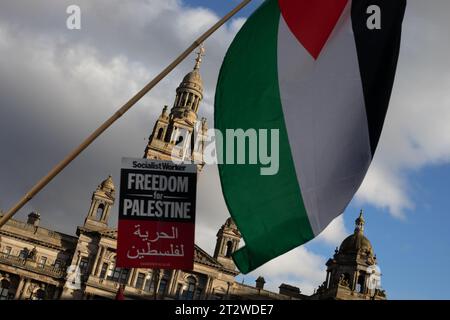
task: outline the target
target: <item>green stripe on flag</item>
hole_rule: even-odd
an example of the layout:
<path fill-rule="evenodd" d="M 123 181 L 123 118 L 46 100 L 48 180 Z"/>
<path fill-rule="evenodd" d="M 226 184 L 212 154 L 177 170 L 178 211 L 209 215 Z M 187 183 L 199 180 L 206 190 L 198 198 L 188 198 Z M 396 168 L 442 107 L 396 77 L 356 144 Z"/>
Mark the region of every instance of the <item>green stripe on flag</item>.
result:
<path fill-rule="evenodd" d="M 272 176 L 260 176 L 261 165 L 239 164 L 219 164 L 219 171 L 224 197 L 231 215 L 236 223 L 244 239 L 246 246 L 234 253 L 233 258 L 240 272 L 247 273 L 276 257 L 306 242 L 314 237 L 302 199 L 289 144 L 279 92 L 277 64 L 277 44 L 280 13 L 277 0 L 267 0 L 248 20 L 236 36 L 225 57 L 219 76 L 215 100 L 215 127 L 223 133 L 225 146 L 227 145 L 225 129 L 279 129 L 280 137 L 279 172 Z M 226 159 L 226 149 L 217 148 L 219 159 Z"/>

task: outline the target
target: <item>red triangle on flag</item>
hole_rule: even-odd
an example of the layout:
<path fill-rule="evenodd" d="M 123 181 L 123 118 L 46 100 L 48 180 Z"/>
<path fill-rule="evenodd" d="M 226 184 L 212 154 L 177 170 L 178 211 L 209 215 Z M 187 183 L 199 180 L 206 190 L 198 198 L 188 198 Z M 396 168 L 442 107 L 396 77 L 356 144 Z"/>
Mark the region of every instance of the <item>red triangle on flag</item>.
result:
<path fill-rule="evenodd" d="M 291 31 L 308 52 L 317 60 L 328 39 L 335 27 L 344 9 L 347 4 L 348 0 L 278 0 L 281 13 Z"/>

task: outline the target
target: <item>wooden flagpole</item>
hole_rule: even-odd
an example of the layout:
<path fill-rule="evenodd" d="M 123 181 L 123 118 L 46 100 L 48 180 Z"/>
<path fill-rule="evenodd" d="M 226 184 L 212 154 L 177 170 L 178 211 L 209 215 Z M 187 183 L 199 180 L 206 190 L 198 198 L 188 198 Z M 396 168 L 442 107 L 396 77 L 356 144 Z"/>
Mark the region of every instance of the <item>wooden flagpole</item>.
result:
<path fill-rule="evenodd" d="M 117 120 L 140 100 L 146 94 L 153 88 L 190 54 L 224 24 L 238 12 L 248 4 L 252 0 L 244 0 L 196 40 L 170 64 L 159 74 L 134 96 L 117 111 L 90 135 L 76 148 L 71 152 L 46 175 L 39 181 L 12 207 L 0 219 L 0 228 L 19 210 L 40 191 L 56 176 L 69 164 L 97 138 Z"/>

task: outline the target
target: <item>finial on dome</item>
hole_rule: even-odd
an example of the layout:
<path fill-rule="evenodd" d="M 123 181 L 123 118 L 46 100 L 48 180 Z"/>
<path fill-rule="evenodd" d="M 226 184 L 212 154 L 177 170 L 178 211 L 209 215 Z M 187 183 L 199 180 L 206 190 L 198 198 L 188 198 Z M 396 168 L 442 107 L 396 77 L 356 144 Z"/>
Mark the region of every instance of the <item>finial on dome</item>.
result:
<path fill-rule="evenodd" d="M 356 232 L 361 232 L 361 234 L 364 230 L 364 228 L 365 220 L 363 216 L 363 211 L 361 208 L 359 216 L 355 221 L 355 226 L 356 224 L 355 231 Z"/>
<path fill-rule="evenodd" d="M 203 43 L 199 46 L 199 51 L 197 53 L 196 63 L 194 69 L 200 69 L 200 66 L 202 62 L 202 58 L 205 54 L 205 49 Z"/>

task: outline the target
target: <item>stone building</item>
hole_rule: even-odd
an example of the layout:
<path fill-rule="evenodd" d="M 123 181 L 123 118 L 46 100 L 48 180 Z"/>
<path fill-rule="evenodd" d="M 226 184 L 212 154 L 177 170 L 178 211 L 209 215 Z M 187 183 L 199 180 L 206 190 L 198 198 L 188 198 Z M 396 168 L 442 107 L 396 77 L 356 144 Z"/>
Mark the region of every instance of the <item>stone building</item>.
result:
<path fill-rule="evenodd" d="M 164 106 L 161 114 L 157 120 L 150 136 L 148 144 L 145 150 L 144 157 L 149 159 L 191 161 L 198 164 L 199 171 L 204 165 L 204 143 L 206 139 L 207 131 L 207 126 L 206 119 L 202 118 L 198 122 L 198 112 L 200 104 L 203 98 L 203 82 L 200 73 L 200 68 L 204 51 L 202 47 L 198 54 L 195 65 L 193 70 L 186 75 L 177 89 L 174 103 L 170 113 L 168 113 L 168 107 Z"/>
<path fill-rule="evenodd" d="M 371 243 L 364 235 L 365 221 L 361 210 L 360 216 L 355 220 L 355 229 L 353 234 L 347 237 L 335 251 L 333 258 L 329 259 L 326 264 L 327 268 L 327 274 L 325 282 L 319 287 L 316 293 L 312 298 L 317 299 L 359 300 L 373 299 L 376 300 L 382 300 L 386 299 L 386 295 L 385 291 L 380 289 L 378 285 L 381 279 L 381 275 L 380 270 L 377 265 L 377 259 L 372 247 Z"/>
<path fill-rule="evenodd" d="M 302 295 L 299 288 L 281 283 L 278 294 L 264 289 L 265 278 L 259 277 L 256 281 L 256 285 L 252 286 L 237 282 L 235 278 L 239 274 L 231 257 L 233 253 L 239 246 L 241 236 L 233 220 L 229 217 L 218 231 L 215 249 L 212 256 L 196 245 L 194 252 L 194 267 L 191 271 L 183 270 L 122 269 L 116 266 L 117 229 L 108 224 L 116 198 L 116 189 L 111 175 L 101 183 L 92 194 L 91 202 L 83 225 L 78 227 L 74 236 L 40 227 L 40 215 L 36 212 L 29 213 L 26 223 L 12 219 L 0 229 L 0 299 L 114 299 L 120 286 L 123 286 L 124 296 L 129 299 L 368 299 L 369 291 L 366 284 L 369 279 L 368 269 L 377 263 L 370 242 L 363 234 L 364 222 L 362 215 L 358 218 L 355 233 L 346 239 L 327 264 L 327 279 L 313 296 Z M 144 158 L 165 160 L 176 159 L 197 163 L 199 171 L 204 166 L 203 153 L 207 127 L 206 119 L 197 120 L 197 114 L 203 95 L 203 85 L 200 73 L 200 68 L 203 50 L 200 50 L 193 70 L 185 76 L 176 92 L 176 97 L 170 114 L 166 105 L 156 122 L 145 150 Z M 384 292 L 376 291 L 376 299 L 384 299 Z"/>
<path fill-rule="evenodd" d="M 124 294 L 127 299 L 230 299 L 318 300 L 327 299 L 350 300 L 382 300 L 387 298 L 385 292 L 379 289 L 371 290 L 369 284 L 373 277 L 380 279 L 379 269 L 375 268 L 377 262 L 370 241 L 363 235 L 364 219 L 361 214 L 356 221 L 357 225 L 354 233 L 345 239 L 332 258 L 328 260 L 326 279 L 313 295 L 309 296 L 302 294 L 299 288 L 286 284 L 281 284 L 277 293 L 264 289 L 265 280 L 261 276 L 256 281 L 256 285 L 252 286 L 237 282 L 235 278 L 238 274 L 230 255 L 237 249 L 240 239 L 240 234 L 231 218 L 227 219 L 217 233 L 216 246 L 212 256 L 196 245 L 193 271 L 175 270 L 123 269 L 115 266 L 117 230 L 108 226 L 108 221 L 115 199 L 115 188 L 111 177 L 107 177 L 94 192 L 84 224 L 77 228 L 76 236 L 67 235 L 39 226 L 40 216 L 35 212 L 30 213 L 26 222 L 11 219 L 0 231 L 0 299 L 114 299 L 120 286 L 124 285 Z"/>

